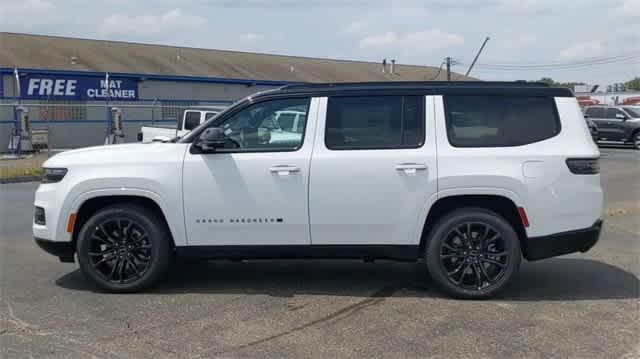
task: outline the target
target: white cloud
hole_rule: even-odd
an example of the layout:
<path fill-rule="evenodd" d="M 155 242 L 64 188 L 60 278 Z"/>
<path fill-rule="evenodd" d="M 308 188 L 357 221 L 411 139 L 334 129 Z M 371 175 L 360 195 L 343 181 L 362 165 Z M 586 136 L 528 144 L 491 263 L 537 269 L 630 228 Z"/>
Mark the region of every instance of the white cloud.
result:
<path fill-rule="evenodd" d="M 544 4 L 539 0 L 499 0 L 499 8 L 505 11 L 515 13 L 526 13 L 537 12 L 542 9 Z"/>
<path fill-rule="evenodd" d="M 174 9 L 160 15 L 137 15 L 133 16 L 126 14 L 119 13 L 111 15 L 104 19 L 100 27 L 100 33 L 105 36 L 128 36 L 132 35 L 145 36 L 155 35 L 165 33 L 178 33 L 186 31 L 193 31 L 202 28 L 207 24 L 207 20 L 203 17 L 195 15 L 185 14 L 179 9 Z"/>
<path fill-rule="evenodd" d="M 370 48 L 382 47 L 401 48 L 417 48 L 431 50 L 439 49 L 463 44 L 464 40 L 462 36 L 451 33 L 447 33 L 437 29 L 427 30 L 402 34 L 397 34 L 394 32 L 389 32 L 379 35 L 369 36 L 361 39 L 359 44 L 361 49 Z"/>
<path fill-rule="evenodd" d="M 241 41 L 245 42 L 249 42 L 251 43 L 259 41 L 264 39 L 264 35 L 263 34 L 249 33 L 244 33 L 239 36 Z"/>
<path fill-rule="evenodd" d="M 386 33 L 379 35 L 368 36 L 360 40 L 360 48 L 374 47 L 378 47 L 388 45 L 397 41 L 399 37 L 393 32 L 386 32 Z"/>
<path fill-rule="evenodd" d="M 640 17 L 640 0 L 622 0 L 621 4 L 616 8 L 616 12 L 618 15 L 630 17 Z"/>
<path fill-rule="evenodd" d="M 584 58 L 601 56 L 606 52 L 601 40 L 592 40 L 590 41 L 584 42 L 573 45 L 565 49 L 560 52 L 559 59 L 563 61 L 569 61 L 579 59 L 584 59 Z"/>
<path fill-rule="evenodd" d="M 361 34 L 369 25 L 368 21 L 364 20 L 355 20 L 348 24 L 341 32 L 343 34 L 352 35 L 357 34 Z"/>
<path fill-rule="evenodd" d="M 433 49 L 437 49 L 451 46 L 455 46 L 463 44 L 464 40 L 462 36 L 455 34 L 443 32 L 437 29 L 435 30 L 429 30 L 411 33 L 406 34 L 406 45 L 413 46 L 424 46 Z"/>
<path fill-rule="evenodd" d="M 53 24 L 60 19 L 56 11 L 56 6 L 51 2 L 43 0 L 27 0 L 25 1 L 19 1 L 4 3 L 0 4 L 0 30 L 18 31 L 23 30 L 30 30 L 45 25 Z"/>

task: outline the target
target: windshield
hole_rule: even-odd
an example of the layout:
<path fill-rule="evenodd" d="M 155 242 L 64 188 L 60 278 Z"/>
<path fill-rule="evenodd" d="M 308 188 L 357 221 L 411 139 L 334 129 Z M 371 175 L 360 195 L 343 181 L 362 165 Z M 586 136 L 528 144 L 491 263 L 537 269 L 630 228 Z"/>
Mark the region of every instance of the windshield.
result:
<path fill-rule="evenodd" d="M 640 109 L 637 108 L 627 107 L 622 108 L 633 118 L 640 118 Z"/>

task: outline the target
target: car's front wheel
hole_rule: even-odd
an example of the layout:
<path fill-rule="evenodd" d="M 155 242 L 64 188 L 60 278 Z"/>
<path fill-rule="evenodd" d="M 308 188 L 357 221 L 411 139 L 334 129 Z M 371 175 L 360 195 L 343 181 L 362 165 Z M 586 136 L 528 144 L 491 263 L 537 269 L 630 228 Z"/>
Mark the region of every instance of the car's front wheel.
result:
<path fill-rule="evenodd" d="M 169 268 L 171 250 L 168 230 L 165 224 L 152 212 L 139 205 L 117 204 L 98 211 L 83 225 L 78 235 L 77 252 L 80 269 L 85 276 L 101 288 L 111 292 L 134 292 L 150 287 L 159 281 L 165 274 Z"/>
<path fill-rule="evenodd" d="M 640 150 L 640 130 L 639 130 L 635 132 L 632 137 L 633 145 L 636 150 Z"/>
<path fill-rule="evenodd" d="M 510 224 L 498 214 L 482 208 L 462 208 L 449 213 L 439 220 L 427 238 L 426 251 L 426 260 L 429 273 L 438 286 L 451 296 L 459 298 L 478 299 L 491 297 L 504 288 L 518 271 L 521 260 L 521 252 L 518 236 Z"/>

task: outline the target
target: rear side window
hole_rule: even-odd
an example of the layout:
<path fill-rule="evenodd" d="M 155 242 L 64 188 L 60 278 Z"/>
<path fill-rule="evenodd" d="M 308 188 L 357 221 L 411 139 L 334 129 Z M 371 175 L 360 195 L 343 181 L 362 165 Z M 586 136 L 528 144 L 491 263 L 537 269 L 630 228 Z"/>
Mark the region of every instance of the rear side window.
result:
<path fill-rule="evenodd" d="M 424 101 L 422 96 L 371 96 L 369 97 L 331 97 L 328 102 L 327 121 L 325 133 L 325 143 L 328 148 L 334 150 L 417 148 L 424 144 L 425 133 Z"/>
<path fill-rule="evenodd" d="M 586 111 L 586 113 L 589 117 L 596 118 L 605 118 L 605 109 L 603 108 L 588 108 Z"/>
<path fill-rule="evenodd" d="M 188 111 L 186 113 L 184 126 L 185 130 L 192 130 L 197 127 L 200 123 L 200 112 L 194 111 Z"/>
<path fill-rule="evenodd" d="M 446 119 L 449 142 L 456 147 L 500 147 L 524 145 L 548 139 L 558 134 L 560 130 L 560 125 L 553 98 L 543 97 L 450 95 L 445 97 Z"/>

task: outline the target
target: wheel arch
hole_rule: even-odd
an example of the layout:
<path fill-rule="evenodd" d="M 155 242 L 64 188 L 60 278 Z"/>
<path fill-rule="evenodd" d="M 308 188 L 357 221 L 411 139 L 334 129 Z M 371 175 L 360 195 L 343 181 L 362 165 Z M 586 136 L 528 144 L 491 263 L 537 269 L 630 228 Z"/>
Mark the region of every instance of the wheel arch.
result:
<path fill-rule="evenodd" d="M 117 204 L 133 204 L 141 206 L 152 211 L 166 226 L 169 231 L 169 236 L 172 248 L 176 246 L 174 233 L 161 206 L 157 202 L 157 201 L 149 196 L 138 194 L 110 195 L 102 194 L 104 195 L 97 195 L 86 198 L 78 204 L 75 211 L 76 217 L 71 235 L 71 240 L 74 246 L 77 240 L 78 234 L 85 222 L 98 211 L 109 206 Z"/>
<path fill-rule="evenodd" d="M 470 207 L 476 207 L 488 209 L 500 215 L 512 225 L 519 238 L 523 254 L 526 258 L 526 251 L 527 235 L 525 227 L 520 216 L 519 207 L 517 203 L 506 195 L 502 194 L 453 194 L 451 195 L 441 196 L 431 205 L 425 218 L 420 233 L 420 243 L 419 245 L 420 253 L 424 253 L 425 248 L 429 233 L 438 220 L 448 213 L 459 208 Z"/>

